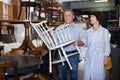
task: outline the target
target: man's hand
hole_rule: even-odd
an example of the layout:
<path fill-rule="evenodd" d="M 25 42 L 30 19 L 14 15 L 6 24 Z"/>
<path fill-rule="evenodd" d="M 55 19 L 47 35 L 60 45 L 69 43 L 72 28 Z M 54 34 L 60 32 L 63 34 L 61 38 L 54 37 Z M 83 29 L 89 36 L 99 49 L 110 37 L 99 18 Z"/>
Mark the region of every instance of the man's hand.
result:
<path fill-rule="evenodd" d="M 78 39 L 80 40 L 76 40 L 74 43 L 74 45 L 84 46 L 82 45 L 84 45 L 84 41 L 83 43 L 82 39 Z"/>
<path fill-rule="evenodd" d="M 78 41 L 77 39 L 74 43 L 75 47 L 76 46 L 78 45 Z"/>

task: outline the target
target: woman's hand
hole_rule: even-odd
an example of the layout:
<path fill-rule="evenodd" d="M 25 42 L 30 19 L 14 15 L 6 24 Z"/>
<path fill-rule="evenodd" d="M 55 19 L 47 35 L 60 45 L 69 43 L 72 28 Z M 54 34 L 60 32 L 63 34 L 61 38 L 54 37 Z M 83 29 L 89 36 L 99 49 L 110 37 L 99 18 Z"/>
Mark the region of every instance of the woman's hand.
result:
<path fill-rule="evenodd" d="M 104 66 L 107 66 L 109 64 L 108 61 L 108 56 L 105 55 L 104 58 Z"/>

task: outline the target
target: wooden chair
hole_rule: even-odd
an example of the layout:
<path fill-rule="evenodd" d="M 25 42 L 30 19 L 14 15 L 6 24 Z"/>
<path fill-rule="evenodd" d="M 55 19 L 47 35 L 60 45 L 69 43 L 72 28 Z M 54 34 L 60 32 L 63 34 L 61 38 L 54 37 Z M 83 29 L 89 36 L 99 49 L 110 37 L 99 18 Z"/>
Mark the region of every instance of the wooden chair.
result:
<path fill-rule="evenodd" d="M 15 77 L 15 80 L 19 80 L 18 69 L 17 70 L 18 64 L 18 62 L 16 61 L 14 62 L 12 62 L 0 63 L 0 80 L 6 80 L 6 76 L 5 69 L 8 68 L 13 68 Z"/>
<path fill-rule="evenodd" d="M 68 55 L 68 53 L 67 55 L 63 47 L 67 46 L 67 45 L 71 44 L 76 40 L 72 39 L 71 38 L 68 25 L 65 25 L 58 29 L 54 30 L 54 27 L 50 28 L 47 26 L 47 21 L 45 20 L 43 21 L 39 23 L 34 23 L 30 22 L 30 23 L 37 33 L 38 35 L 45 44 L 47 47 L 49 51 L 49 71 L 51 74 L 52 70 L 52 64 L 54 64 L 62 62 L 63 66 L 64 65 L 64 61 L 68 61 L 67 62 L 71 70 L 73 69 L 69 61 L 68 57 L 75 55 L 79 53 L 80 53 L 80 51 L 78 47 L 76 46 L 75 46 L 77 50 L 78 51 L 71 54 Z M 52 57 L 52 52 L 50 52 L 55 50 L 58 50 L 58 54 L 60 55 L 60 60 L 53 60 Z M 62 50 L 62 54 L 61 52 Z"/>
<path fill-rule="evenodd" d="M 23 79 L 24 80 L 45 80 L 45 79 L 40 73 L 36 73 L 32 75 Z"/>

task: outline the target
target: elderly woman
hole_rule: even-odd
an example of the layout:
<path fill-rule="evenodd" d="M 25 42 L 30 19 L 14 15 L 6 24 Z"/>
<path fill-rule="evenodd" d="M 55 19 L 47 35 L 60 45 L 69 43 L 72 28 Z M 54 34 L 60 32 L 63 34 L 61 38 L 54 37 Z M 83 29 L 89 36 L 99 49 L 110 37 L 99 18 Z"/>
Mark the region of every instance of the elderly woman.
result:
<path fill-rule="evenodd" d="M 90 21 L 91 25 L 92 25 L 90 29 L 87 30 L 85 38 L 82 38 L 84 39 L 78 41 L 78 42 L 76 41 L 75 45 L 85 45 L 87 47 L 84 63 L 84 80 L 105 80 L 105 76 L 106 70 L 105 71 L 104 66 L 107 66 L 108 64 L 107 56 L 108 57 L 110 53 L 110 42 L 109 31 L 102 26 L 101 24 L 103 16 L 104 15 L 100 12 L 94 12 L 91 14 Z M 104 33 L 104 38 L 103 36 Z"/>

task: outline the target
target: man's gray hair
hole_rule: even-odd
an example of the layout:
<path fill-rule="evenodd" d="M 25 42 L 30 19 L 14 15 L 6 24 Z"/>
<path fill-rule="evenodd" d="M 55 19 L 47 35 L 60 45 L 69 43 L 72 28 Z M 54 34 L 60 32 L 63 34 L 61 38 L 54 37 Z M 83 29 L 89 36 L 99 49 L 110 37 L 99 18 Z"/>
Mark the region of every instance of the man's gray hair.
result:
<path fill-rule="evenodd" d="M 72 9 L 67 9 L 63 12 L 66 13 L 64 12 L 69 11 L 74 15 L 74 13 Z"/>

